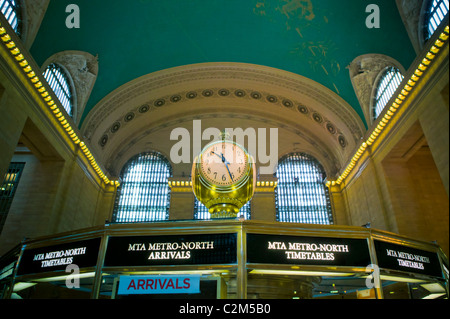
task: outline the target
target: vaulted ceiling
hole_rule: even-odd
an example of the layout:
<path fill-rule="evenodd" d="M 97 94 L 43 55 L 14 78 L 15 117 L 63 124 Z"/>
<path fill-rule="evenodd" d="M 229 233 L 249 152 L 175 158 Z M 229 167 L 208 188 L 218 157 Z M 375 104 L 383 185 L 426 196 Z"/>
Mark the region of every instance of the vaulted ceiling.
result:
<path fill-rule="evenodd" d="M 66 8 L 73 0 L 52 0 L 49 5 L 33 45 L 30 50 L 39 66 L 56 53 L 68 50 L 84 51 L 98 57 L 98 76 L 79 125 L 93 146 L 96 155 L 105 165 L 112 175 L 116 175 L 124 161 L 132 154 L 153 146 L 168 155 L 171 149 L 160 141 L 169 141 L 170 130 L 181 125 L 192 131 L 192 119 L 209 119 L 208 125 L 219 127 L 232 123 L 234 127 L 280 127 L 280 153 L 295 150 L 297 142 L 300 150 L 308 150 L 323 162 L 329 173 L 336 174 L 343 166 L 364 133 L 367 124 L 352 85 L 347 67 L 356 57 L 366 54 L 383 54 L 395 59 L 407 70 L 416 56 L 403 24 L 395 0 L 378 0 L 381 27 L 372 29 L 366 26 L 368 1 L 352 0 L 190 0 L 145 0 L 121 1 L 79 0 L 75 2 L 80 7 L 80 28 L 66 28 Z M 182 171 L 189 171 L 187 165 Z"/>
<path fill-rule="evenodd" d="M 73 50 L 86 51 L 99 57 L 99 76 L 85 111 L 84 116 L 104 97 L 120 86 L 138 77 L 157 71 L 173 67 L 204 62 L 233 62 L 257 64 L 292 72 L 317 81 L 339 95 L 351 105 L 363 119 L 362 112 L 355 95 L 346 68 L 353 59 L 360 55 L 374 53 L 387 55 L 397 60 L 407 69 L 415 57 L 414 52 L 400 17 L 395 1 L 389 0 L 379 0 L 381 28 L 377 29 L 367 29 L 365 22 L 368 15 L 366 11 L 367 1 L 351 0 L 342 1 L 330 0 L 219 0 L 210 1 L 200 0 L 167 0 L 163 1 L 145 0 L 121 1 L 79 0 L 75 2 L 80 8 L 80 29 L 68 29 L 65 24 L 67 15 L 65 7 L 74 2 L 69 0 L 52 0 L 49 5 L 31 52 L 40 65 L 50 56 L 60 51 Z"/>

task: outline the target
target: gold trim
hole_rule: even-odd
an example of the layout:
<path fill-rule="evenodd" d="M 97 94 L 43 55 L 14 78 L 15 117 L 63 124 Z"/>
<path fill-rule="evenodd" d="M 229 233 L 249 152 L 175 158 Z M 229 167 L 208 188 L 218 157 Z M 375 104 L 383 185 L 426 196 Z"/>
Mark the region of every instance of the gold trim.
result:
<path fill-rule="evenodd" d="M 53 113 L 54 116 L 66 132 L 73 144 L 80 147 L 89 163 L 92 168 L 103 181 L 105 185 L 119 186 L 119 180 L 110 180 L 100 167 L 89 149 L 67 120 L 62 112 L 63 108 L 58 100 L 54 99 L 43 83 L 46 83 L 46 80 L 42 78 L 42 76 L 38 70 L 35 71 L 28 61 L 25 58 L 26 52 L 21 52 L 21 50 L 12 39 L 17 36 L 15 34 L 11 35 L 9 32 L 9 26 L 3 26 L 1 21 L 0 24 L 0 39 L 5 45 L 12 57 L 14 57 L 16 62 L 21 68 L 36 91 L 41 97 L 43 101 L 50 109 Z"/>
<path fill-rule="evenodd" d="M 362 142 L 359 148 L 354 155 L 347 166 L 342 173 L 336 180 L 327 182 L 326 185 L 329 187 L 342 184 L 343 182 L 353 170 L 357 163 L 367 150 L 376 140 L 380 138 L 380 134 L 385 130 L 387 124 L 391 122 L 392 118 L 407 98 L 408 95 L 414 91 L 414 87 L 419 80 L 423 77 L 424 73 L 432 64 L 436 56 L 448 41 L 449 35 L 449 26 L 447 25 L 439 35 L 433 44 L 431 44 L 429 49 L 409 79 L 404 79 L 405 84 L 404 87 L 396 90 L 400 92 L 390 106 L 386 106 L 384 110 L 387 110 L 384 115 L 379 117 L 377 125 L 367 140 Z"/>

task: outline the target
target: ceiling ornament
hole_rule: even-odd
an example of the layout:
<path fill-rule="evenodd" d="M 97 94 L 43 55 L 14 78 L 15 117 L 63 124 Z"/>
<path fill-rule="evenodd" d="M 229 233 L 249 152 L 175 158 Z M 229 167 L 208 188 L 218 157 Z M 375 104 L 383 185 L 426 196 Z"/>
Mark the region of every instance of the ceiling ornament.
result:
<path fill-rule="evenodd" d="M 137 110 L 130 112 L 114 121 L 110 128 L 104 131 L 98 143 L 102 148 L 106 146 L 110 135 L 117 133 L 121 127 L 132 121 L 138 116 L 142 116 L 149 111 L 152 111 L 163 106 L 168 107 L 172 104 L 177 103 L 183 100 L 182 95 L 191 100 L 202 97 L 205 98 L 213 97 L 216 98 L 242 98 L 255 99 L 292 110 L 292 111 L 306 116 L 311 120 L 316 122 L 323 129 L 327 131 L 334 136 L 336 141 L 344 148 L 347 146 L 343 134 L 332 122 L 313 109 L 309 109 L 300 103 L 283 97 L 278 97 L 268 93 L 251 90 L 247 91 L 242 89 L 227 88 L 215 89 L 200 89 L 199 91 L 181 92 L 160 98 L 153 101 L 149 101 L 137 108 Z M 234 91 L 234 95 L 229 93 Z"/>
<path fill-rule="evenodd" d="M 212 96 L 248 98 L 267 101 L 274 104 L 283 102 L 288 110 L 295 99 L 299 108 L 305 103 L 298 102 L 300 95 L 323 110 L 315 109 L 324 117 L 335 118 L 334 122 L 336 126 L 346 126 L 347 138 L 357 143 L 365 133 L 365 127 L 361 119 L 351 106 L 335 93 L 316 82 L 296 74 L 272 68 L 254 65 L 237 63 L 206 63 L 173 68 L 152 73 L 132 81 L 122 86 L 107 96 L 94 107 L 86 117 L 82 124 L 82 131 L 88 140 L 95 140 L 94 136 L 103 133 L 107 128 L 101 130 L 101 126 L 111 126 L 116 119 L 110 120 L 113 114 L 121 113 L 135 103 L 136 99 L 148 96 L 153 96 L 158 91 L 167 91 L 172 87 L 178 87 L 182 86 L 191 87 L 197 83 L 206 82 L 244 82 L 246 86 L 253 86 L 254 90 L 243 88 L 232 89 L 224 87 L 213 90 L 197 88 L 182 93 L 178 92 L 164 97 L 155 97 L 151 102 L 141 102 L 139 106 L 147 103 L 151 106 L 162 106 L 168 103 L 179 102 L 185 98 L 191 100 L 202 96 L 203 98 Z M 271 88 L 275 91 L 292 92 L 292 98 L 271 93 L 262 93 L 260 87 Z M 301 108 L 301 112 L 304 114 L 305 109 Z M 229 90 L 229 94 L 225 91 L 218 90 Z"/>

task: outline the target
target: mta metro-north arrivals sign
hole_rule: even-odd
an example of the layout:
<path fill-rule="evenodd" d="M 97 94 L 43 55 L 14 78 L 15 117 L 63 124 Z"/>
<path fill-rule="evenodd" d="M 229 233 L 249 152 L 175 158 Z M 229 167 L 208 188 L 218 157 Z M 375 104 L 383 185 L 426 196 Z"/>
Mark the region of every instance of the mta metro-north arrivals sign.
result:
<path fill-rule="evenodd" d="M 104 263 L 104 267 L 130 266 L 169 265 L 221 264 L 232 264 L 237 262 L 237 233 L 229 234 L 212 234 L 190 235 L 145 236 L 110 237 L 109 239 Z"/>
<path fill-rule="evenodd" d="M 247 262 L 252 263 L 275 264 L 296 264 L 326 266 L 342 266 L 365 267 L 371 263 L 367 239 L 332 238 L 324 237 L 290 236 L 282 235 L 247 234 Z"/>

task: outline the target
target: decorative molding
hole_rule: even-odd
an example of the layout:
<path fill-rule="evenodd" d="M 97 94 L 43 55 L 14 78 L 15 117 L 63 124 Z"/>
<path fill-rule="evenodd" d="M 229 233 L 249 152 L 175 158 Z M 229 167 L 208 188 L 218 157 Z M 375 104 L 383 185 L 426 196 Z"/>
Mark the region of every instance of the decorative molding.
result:
<path fill-rule="evenodd" d="M 101 148 L 104 148 L 109 140 L 119 133 L 120 128 L 124 127 L 140 116 L 144 116 L 162 107 L 169 107 L 173 104 L 179 103 L 185 100 L 192 100 L 204 98 L 224 98 L 231 99 L 233 98 L 251 100 L 258 100 L 264 103 L 268 103 L 279 107 L 288 109 L 296 113 L 300 113 L 330 134 L 343 149 L 347 147 L 348 144 L 343 132 L 333 123 L 327 118 L 314 109 L 306 107 L 298 101 L 294 101 L 284 97 L 254 90 L 239 89 L 233 88 L 214 88 L 210 89 L 200 89 L 193 91 L 178 92 L 173 94 L 151 100 L 132 110 L 114 120 L 112 125 L 103 132 L 98 142 Z"/>
<path fill-rule="evenodd" d="M 96 151 L 111 176 L 117 176 L 120 166 L 133 152 L 150 147 L 145 141 L 150 140 L 168 127 L 190 126 L 187 121 L 217 117 L 228 119 L 239 118 L 241 123 L 246 120 L 259 122 L 264 126 L 278 127 L 293 139 L 291 145 L 301 141 L 301 150 L 314 152 L 327 169 L 328 176 L 336 176 L 365 133 L 365 127 L 359 115 L 341 98 L 335 93 L 316 82 L 296 74 L 264 66 L 236 63 L 204 63 L 173 68 L 152 73 L 134 80 L 122 86 L 104 98 L 87 115 L 80 128 L 84 137 Z M 153 141 L 152 147 L 166 148 L 163 142 Z M 287 151 L 289 143 L 285 144 L 279 152 Z"/>
<path fill-rule="evenodd" d="M 175 91 L 170 96 L 156 97 L 150 101 L 149 106 L 157 107 L 154 102 L 163 103 L 162 98 L 164 99 L 164 104 L 169 102 L 173 103 L 180 99 L 191 99 L 199 97 L 205 98 L 219 94 L 223 97 L 244 97 L 249 98 L 254 93 L 254 98 L 264 99 L 271 103 L 284 103 L 289 106 L 294 99 L 273 94 L 266 93 L 266 96 L 259 96 L 260 87 L 272 87 L 276 90 L 291 91 L 293 96 L 299 95 L 311 99 L 318 105 L 322 106 L 328 113 L 346 125 L 351 134 L 350 138 L 356 142 L 364 135 L 365 129 L 361 120 L 355 111 L 342 99 L 336 94 L 316 82 L 292 73 L 266 67 L 234 63 L 206 63 L 204 64 L 192 65 L 160 71 L 141 77 L 122 86 L 107 96 L 90 111 L 82 125 L 82 130 L 86 139 L 91 140 L 95 134 L 99 134 L 98 130 L 104 120 L 109 118 L 113 115 L 125 107 L 129 108 L 138 97 L 151 96 L 156 91 L 182 85 L 189 86 L 194 82 L 232 81 L 244 81 L 248 85 L 255 86 L 255 92 L 250 92 L 242 88 L 234 92 L 227 88 L 223 91 L 209 92 L 207 88 L 184 92 Z M 111 121 L 108 126 L 112 125 L 116 119 Z"/>
<path fill-rule="evenodd" d="M 165 119 L 159 123 L 155 123 L 150 127 L 143 131 L 139 131 L 132 135 L 128 135 L 126 139 L 122 138 L 118 142 L 114 144 L 114 148 L 110 150 L 105 161 L 105 167 L 112 176 L 118 176 L 123 164 L 136 152 L 135 146 L 157 132 L 167 127 L 178 126 L 182 126 L 186 123 L 192 123 L 193 120 L 204 120 L 214 118 L 227 119 L 231 118 L 236 119 L 243 119 L 257 121 L 267 125 L 280 128 L 289 132 L 297 136 L 306 142 L 314 149 L 313 156 L 320 160 L 326 169 L 327 173 L 331 176 L 335 176 L 341 168 L 341 161 L 337 159 L 334 153 L 326 144 L 314 137 L 314 135 L 306 129 L 293 126 L 292 123 L 287 123 L 278 119 L 262 117 L 257 114 L 248 114 L 210 113 L 206 114 L 202 113 L 188 116 L 173 118 L 169 120 Z"/>

